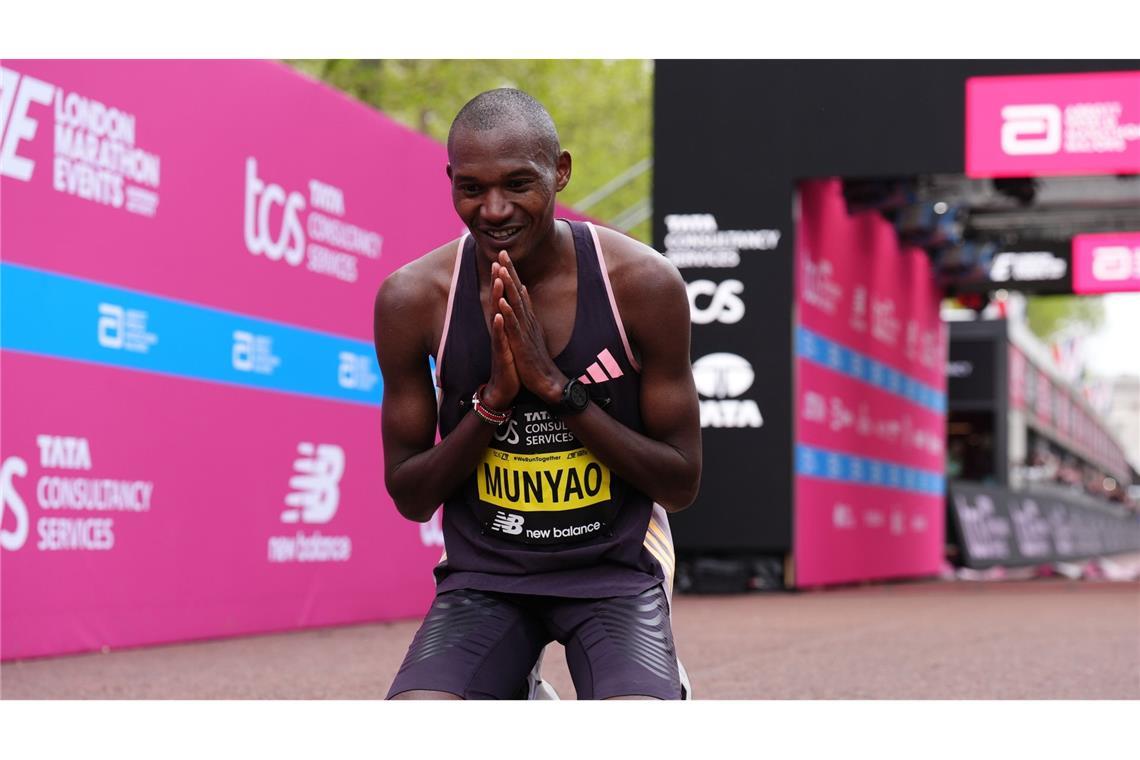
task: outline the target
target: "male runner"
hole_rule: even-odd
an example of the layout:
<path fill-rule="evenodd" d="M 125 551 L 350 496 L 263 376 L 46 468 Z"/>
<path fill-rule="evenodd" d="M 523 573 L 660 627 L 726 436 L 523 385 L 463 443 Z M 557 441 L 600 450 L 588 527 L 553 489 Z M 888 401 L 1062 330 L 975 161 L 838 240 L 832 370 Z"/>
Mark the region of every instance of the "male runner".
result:
<path fill-rule="evenodd" d="M 525 696 L 526 676 L 550 640 L 562 642 L 578 698 L 680 698 L 680 687 L 666 592 L 674 562 L 664 511 L 680 511 L 696 498 L 701 466 L 699 410 L 689 359 L 690 314 L 684 284 L 673 264 L 649 248 L 615 231 L 554 218 L 555 198 L 571 179 L 571 156 L 561 149 L 553 120 L 540 103 L 519 90 L 501 89 L 479 94 L 457 114 L 448 137 L 448 170 L 454 207 L 470 232 L 401 268 L 385 280 L 375 301 L 375 344 L 384 382 L 382 425 L 387 487 L 403 517 L 427 522 L 442 502 L 446 556 L 435 570 L 438 593 L 389 692 L 389 698 L 512 698 Z M 428 355 L 436 357 L 437 406 Z"/>

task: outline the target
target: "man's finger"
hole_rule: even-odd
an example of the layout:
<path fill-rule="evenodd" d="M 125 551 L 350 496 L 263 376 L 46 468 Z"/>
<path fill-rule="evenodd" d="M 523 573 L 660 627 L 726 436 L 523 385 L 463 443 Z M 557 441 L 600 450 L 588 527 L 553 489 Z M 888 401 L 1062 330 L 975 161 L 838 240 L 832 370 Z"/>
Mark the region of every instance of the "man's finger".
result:
<path fill-rule="evenodd" d="M 523 284 L 515 269 L 508 253 L 505 250 L 500 252 L 499 258 L 499 262 L 509 277 L 516 290 L 521 291 Z"/>
<path fill-rule="evenodd" d="M 496 313 L 493 318 L 493 325 L 492 329 L 494 345 L 495 350 L 501 353 L 504 364 L 509 365 L 513 365 L 513 352 L 505 332 L 505 320 L 502 313 Z"/>
<path fill-rule="evenodd" d="M 500 298 L 499 303 L 499 309 L 505 321 L 504 324 L 509 337 L 512 335 L 517 336 L 521 336 L 522 332 L 521 326 L 516 313 L 506 298 Z"/>
<path fill-rule="evenodd" d="M 498 301 L 503 297 L 504 291 L 504 286 L 502 280 L 496 276 L 492 284 L 492 303 L 497 305 Z"/>
<path fill-rule="evenodd" d="M 515 281 L 510 277 L 505 266 L 499 269 L 499 280 L 503 283 L 504 289 L 504 294 L 507 299 L 521 306 L 522 300 L 521 295 Z"/>
<path fill-rule="evenodd" d="M 492 324 L 492 345 L 494 353 L 502 356 L 505 340 L 503 317 L 501 313 L 497 313 L 493 315 Z"/>

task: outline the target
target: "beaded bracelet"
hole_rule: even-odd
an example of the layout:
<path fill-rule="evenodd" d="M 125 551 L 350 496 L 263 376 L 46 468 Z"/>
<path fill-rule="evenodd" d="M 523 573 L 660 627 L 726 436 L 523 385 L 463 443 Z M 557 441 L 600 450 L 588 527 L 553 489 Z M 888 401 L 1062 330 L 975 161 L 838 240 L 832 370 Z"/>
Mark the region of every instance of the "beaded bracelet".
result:
<path fill-rule="evenodd" d="M 481 418 L 487 422 L 497 427 L 509 420 L 511 417 L 513 409 L 502 411 L 495 410 L 487 406 L 482 402 L 481 397 L 482 392 L 486 384 L 479 387 L 474 393 L 471 400 L 471 406 L 473 411 Z"/>

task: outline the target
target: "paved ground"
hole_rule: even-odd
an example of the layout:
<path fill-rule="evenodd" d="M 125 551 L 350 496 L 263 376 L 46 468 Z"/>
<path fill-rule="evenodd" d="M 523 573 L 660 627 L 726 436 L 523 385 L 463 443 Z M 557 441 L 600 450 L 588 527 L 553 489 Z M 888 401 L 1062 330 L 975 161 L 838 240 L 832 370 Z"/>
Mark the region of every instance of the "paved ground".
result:
<path fill-rule="evenodd" d="M 680 655 L 690 674 L 697 699 L 961 699 L 1140 699 L 1140 584 L 1041 579 L 1027 582 L 931 582 L 884 585 L 794 594 L 774 593 L 725 596 L 679 596 L 675 599 L 674 628 Z M 384 696 L 418 623 L 403 621 L 9 663 L 0 666 L 0 694 L 7 699 L 213 699 L 378 699 Z M 543 672 L 564 699 L 574 697 L 561 646 L 551 645 Z"/>

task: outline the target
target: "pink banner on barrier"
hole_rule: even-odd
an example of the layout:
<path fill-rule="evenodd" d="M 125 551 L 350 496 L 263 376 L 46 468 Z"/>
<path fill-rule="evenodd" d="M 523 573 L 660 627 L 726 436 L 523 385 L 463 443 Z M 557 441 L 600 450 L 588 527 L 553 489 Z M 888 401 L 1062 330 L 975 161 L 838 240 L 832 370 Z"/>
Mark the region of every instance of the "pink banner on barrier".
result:
<path fill-rule="evenodd" d="M 1101 73 L 968 78 L 966 85 L 966 172 L 971 178 L 1081 174 L 1119 174 L 1140 172 L 1140 72 L 1109 72 Z"/>
<path fill-rule="evenodd" d="M 15 548 L 5 547 L 2 578 L 3 654 L 6 658 L 368 620 L 422 615 L 434 591 L 430 571 L 442 548 L 437 526 L 419 526 L 400 517 L 384 489 L 378 448 L 379 413 L 363 414 L 352 405 L 73 363 L 9 352 L 4 355 L 3 409 L 5 529 Z M 94 403 L 74 389 L 75 370 L 110 403 Z M 25 403 L 30 397 L 52 400 L 40 405 Z"/>
<path fill-rule="evenodd" d="M 794 547 L 797 586 L 810 586 L 880 578 L 924 575 L 936 572 L 941 562 L 943 533 L 941 484 L 944 480 L 946 332 L 939 318 L 939 294 L 928 257 L 919 249 L 900 249 L 894 230 L 877 212 L 848 215 L 838 179 L 800 183 L 796 251 L 797 348 L 795 393 L 797 464 L 795 480 Z"/>
<path fill-rule="evenodd" d="M 796 287 L 799 325 L 932 385 L 944 383 L 943 359 L 946 341 L 938 315 L 939 292 L 932 284 L 929 260 L 919 248 L 900 250 L 894 230 L 878 215 L 871 212 L 848 217 L 838 183 L 801 182 L 800 217 L 797 239 Z"/>
<path fill-rule="evenodd" d="M 1073 238 L 1073 287 L 1075 293 L 1084 294 L 1140 291 L 1140 232 L 1089 234 L 1078 235 Z"/>
<path fill-rule="evenodd" d="M 797 441 L 817 448 L 837 450 L 920 468 L 938 470 L 944 466 L 945 439 L 937 433 L 943 428 L 943 415 L 921 406 L 902 402 L 894 395 L 809 361 L 799 363 Z"/>
<path fill-rule="evenodd" d="M 795 562 L 797 586 L 805 586 L 905 576 L 933 575 L 939 571 L 943 555 L 945 501 L 942 495 L 914 495 L 896 489 L 850 485 L 814 478 L 802 478 L 796 484 L 797 503 L 796 518 L 798 539 L 801 524 L 813 527 L 810 550 L 797 544 Z"/>

